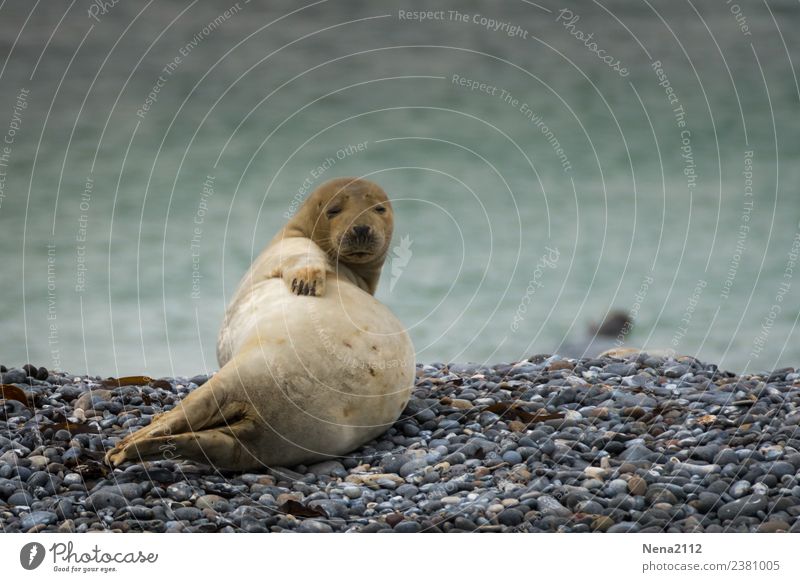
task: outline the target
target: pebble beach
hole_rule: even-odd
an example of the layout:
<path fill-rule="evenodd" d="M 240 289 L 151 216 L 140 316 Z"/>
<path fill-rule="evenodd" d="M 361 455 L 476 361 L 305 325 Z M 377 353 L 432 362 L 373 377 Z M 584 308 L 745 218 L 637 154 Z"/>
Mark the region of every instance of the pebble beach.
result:
<path fill-rule="evenodd" d="M 21 368 L 0 367 L 0 532 L 609 532 L 800 532 L 800 373 L 791 368 L 739 376 L 690 357 L 663 358 L 640 353 L 627 359 L 570 359 L 542 354 L 514 364 L 419 364 L 412 398 L 400 419 L 386 433 L 345 457 L 305 466 L 271 467 L 252 473 L 222 473 L 204 464 L 167 459 L 109 469 L 103 462 L 105 451 L 208 380 L 205 376 L 154 379 L 142 376 L 111 379 L 73 375 L 28 365 Z"/>

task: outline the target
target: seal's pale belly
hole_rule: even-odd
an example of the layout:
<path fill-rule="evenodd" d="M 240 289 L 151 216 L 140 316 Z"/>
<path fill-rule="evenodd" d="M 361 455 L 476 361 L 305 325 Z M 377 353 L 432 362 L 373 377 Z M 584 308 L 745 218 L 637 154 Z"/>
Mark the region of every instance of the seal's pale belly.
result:
<path fill-rule="evenodd" d="M 365 441 L 380 434 L 398 418 L 409 398 L 415 371 L 413 347 L 405 329 L 387 307 L 351 283 L 329 276 L 328 288 L 323 298 L 292 295 L 281 279 L 267 279 L 241 291 L 220 332 L 219 355 L 221 367 L 231 360 L 242 363 L 242 378 L 265 378 L 265 382 L 250 383 L 243 381 L 241 387 L 246 397 L 260 414 L 264 427 L 291 448 L 318 452 L 320 457 L 344 454 Z"/>

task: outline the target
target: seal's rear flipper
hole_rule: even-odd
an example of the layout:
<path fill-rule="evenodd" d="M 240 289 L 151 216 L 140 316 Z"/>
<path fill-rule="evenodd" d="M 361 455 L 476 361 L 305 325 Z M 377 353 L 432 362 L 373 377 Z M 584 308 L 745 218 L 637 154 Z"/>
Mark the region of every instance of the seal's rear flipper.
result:
<path fill-rule="evenodd" d="M 107 453 L 106 462 L 112 466 L 117 466 L 127 461 L 140 462 L 146 460 L 171 459 L 186 459 L 208 464 L 220 469 L 238 470 L 253 463 L 255 456 L 246 446 L 251 434 L 256 427 L 252 421 L 245 419 L 227 427 L 161 436 L 140 435 L 144 431 L 140 431 L 131 436 L 137 437 L 119 445 Z"/>
<path fill-rule="evenodd" d="M 231 459 L 243 453 L 237 440 L 242 432 L 252 430 L 256 426 L 247 413 L 250 407 L 246 401 L 235 397 L 237 391 L 231 389 L 224 380 L 234 371 L 232 361 L 201 387 L 194 391 L 170 411 L 155 417 L 151 424 L 127 436 L 105 455 L 108 465 L 115 466 L 127 461 L 136 461 L 178 457 L 207 463 L 214 459 Z"/>

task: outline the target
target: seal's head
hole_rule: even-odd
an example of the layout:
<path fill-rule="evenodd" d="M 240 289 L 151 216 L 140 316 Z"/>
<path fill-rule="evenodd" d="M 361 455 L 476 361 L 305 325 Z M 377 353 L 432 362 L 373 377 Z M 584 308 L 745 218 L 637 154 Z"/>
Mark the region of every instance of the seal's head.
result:
<path fill-rule="evenodd" d="M 309 222 L 307 236 L 313 240 L 336 262 L 351 266 L 382 265 L 388 252 L 393 230 L 393 210 L 387 195 L 380 186 L 370 181 L 357 178 L 337 178 L 321 185 L 312 194 L 304 207 L 309 209 L 305 220 Z"/>

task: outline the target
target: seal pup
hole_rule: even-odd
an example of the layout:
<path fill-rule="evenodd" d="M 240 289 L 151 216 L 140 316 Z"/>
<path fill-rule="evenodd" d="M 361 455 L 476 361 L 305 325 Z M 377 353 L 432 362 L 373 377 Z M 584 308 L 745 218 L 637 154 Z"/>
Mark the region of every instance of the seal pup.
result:
<path fill-rule="evenodd" d="M 105 455 L 109 464 L 174 457 L 207 463 L 219 469 L 242 471 L 273 465 L 287 466 L 340 456 L 381 434 L 398 418 L 408 401 L 415 376 L 415 351 L 406 330 L 390 310 L 373 297 L 393 231 L 393 209 L 385 192 L 374 182 L 357 178 L 338 178 L 320 185 L 251 265 L 228 306 L 218 338 L 217 355 L 221 369 L 170 411 L 154 418 L 151 424 L 127 436 Z"/>

